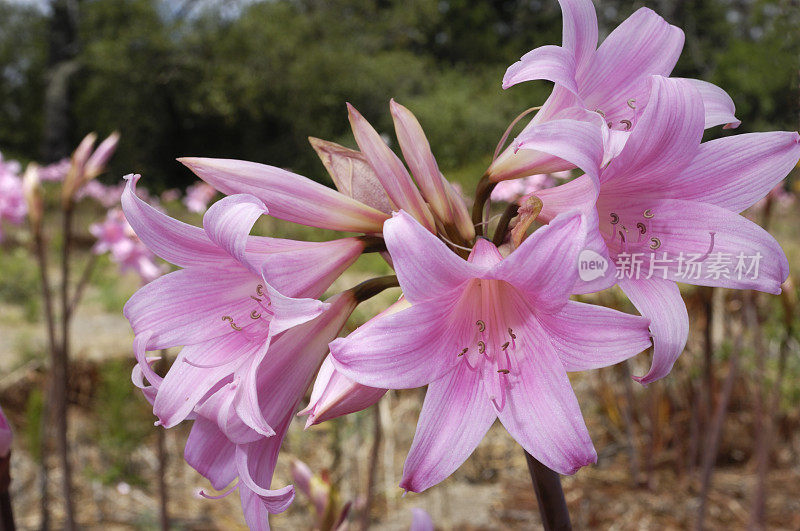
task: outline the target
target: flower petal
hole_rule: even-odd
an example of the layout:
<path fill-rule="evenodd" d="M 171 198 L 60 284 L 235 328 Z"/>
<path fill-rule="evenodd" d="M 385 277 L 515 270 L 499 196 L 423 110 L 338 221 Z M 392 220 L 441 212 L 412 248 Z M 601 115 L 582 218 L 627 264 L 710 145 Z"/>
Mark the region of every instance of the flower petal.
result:
<path fill-rule="evenodd" d="M 578 277 L 577 261 L 580 250 L 584 247 L 586 226 L 585 218 L 579 214 L 567 213 L 556 218 L 547 225 L 537 230 L 524 241 L 522 245 L 491 270 L 490 275 L 494 278 L 506 281 L 532 299 L 535 309 L 547 312 L 559 311 L 566 303 Z"/>
<path fill-rule="evenodd" d="M 536 80 L 548 80 L 564 87 L 576 95 L 579 94 L 575 78 L 576 69 L 575 58 L 571 50 L 558 46 L 545 45 L 528 52 L 518 61 L 510 66 L 505 73 L 502 85 L 503 89 L 507 89 L 521 82 Z"/>
<path fill-rule="evenodd" d="M 379 233 L 387 215 L 358 201 L 299 175 L 274 167 L 246 161 L 189 157 L 178 159 L 199 177 L 225 194 L 248 193 L 261 199 L 274 217 L 310 226 L 335 230 L 369 233 Z"/>
<path fill-rule="evenodd" d="M 268 295 L 269 307 L 274 314 L 271 319 L 269 325 L 269 332 L 272 337 L 284 331 L 296 326 L 312 320 L 324 312 L 330 305 L 317 299 L 305 298 L 300 299 L 296 298 L 287 297 L 282 294 L 265 281 L 264 288 Z"/>
<path fill-rule="evenodd" d="M 689 329 L 689 319 L 686 307 L 676 283 L 668 280 L 652 278 L 647 280 L 621 279 L 619 285 L 640 313 L 650 319 L 650 327 L 653 337 L 654 348 L 652 365 L 648 373 L 642 377 L 635 377 L 641 384 L 648 384 L 667 375 L 686 345 Z"/>
<path fill-rule="evenodd" d="M 649 319 L 621 312 L 612 309 L 573 301 L 569 301 L 556 315 L 542 315 L 540 319 L 566 371 L 571 372 L 600 368 L 612 365 L 636 355 L 650 346 Z"/>
<path fill-rule="evenodd" d="M 769 132 L 736 135 L 703 143 L 689 166 L 682 172 L 668 181 L 658 183 L 651 193 L 660 197 L 691 200 L 709 203 L 740 213 L 761 199 L 792 170 L 800 158 L 800 135 L 796 132 Z"/>
<path fill-rule="evenodd" d="M 413 218 L 403 211 L 399 211 L 384 226 L 384 236 L 388 250 L 394 262 L 394 267 L 405 297 L 412 303 L 438 297 L 455 289 L 469 279 L 478 276 L 482 269 L 462 259 L 448 248 L 443 242 L 427 231 Z"/>
<path fill-rule="evenodd" d="M 511 385 L 506 391 L 507 404 L 497 415 L 511 435 L 526 451 L 546 466 L 561 474 L 574 474 L 580 467 L 596 462 L 597 457 L 570 382 L 555 350 L 539 324 L 532 317 L 526 324 L 526 343 L 518 352 L 525 352 L 525 356 L 512 356 L 509 378 Z"/>
<path fill-rule="evenodd" d="M 641 117 L 635 125 L 622 151 L 606 168 L 601 176 L 602 194 L 640 194 L 643 188 L 661 185 L 680 172 L 689 164 L 699 148 L 704 128 L 704 113 L 702 101 L 696 89 L 685 81 L 654 76 L 650 78 L 652 85 L 649 101 Z"/>
<path fill-rule="evenodd" d="M 580 72 L 578 84 L 587 109 L 601 109 L 609 120 L 616 121 L 629 115 L 631 110 L 627 105 L 628 99 L 635 98 L 640 106 L 643 99 L 639 93 L 643 87 L 642 82 L 649 75 L 669 76 L 683 48 L 684 34 L 680 29 L 667 23 L 664 19 L 648 8 L 640 8 L 614 30 L 598 48 L 589 66 Z"/>
<path fill-rule="evenodd" d="M 186 443 L 184 457 L 188 464 L 211 482 L 212 486 L 217 490 L 221 490 L 233 481 L 237 475 L 237 469 L 234 461 L 235 447 L 218 428 L 215 423 L 203 418 L 198 418 L 193 425 Z"/>
<path fill-rule="evenodd" d="M 742 122 L 735 117 L 735 106 L 733 101 L 729 95 L 721 88 L 711 83 L 702 80 L 678 78 L 683 79 L 693 85 L 700 93 L 703 100 L 705 111 L 705 129 L 719 125 L 724 125 L 724 129 L 733 129 L 738 127 Z"/>
<path fill-rule="evenodd" d="M 392 98 L 390 105 L 397 138 L 405 160 L 414 176 L 424 198 L 438 218 L 446 222 L 453 222 L 453 217 L 451 213 L 446 186 L 447 184 L 442 177 L 437 163 L 424 132 L 416 117 L 405 107 L 397 103 Z"/>
<path fill-rule="evenodd" d="M 598 26 L 595 8 L 591 0 L 559 0 L 563 18 L 563 48 L 571 51 L 574 57 L 576 69 L 580 70 L 588 65 L 597 48 L 598 36 Z"/>
<path fill-rule="evenodd" d="M 154 253 L 168 262 L 181 266 L 222 264 L 230 261 L 230 257 L 211 242 L 207 235 L 201 228 L 192 226 L 172 218 L 154 208 L 136 196 L 135 189 L 140 175 L 126 176 L 127 182 L 121 198 L 122 207 L 126 218 L 140 240 Z"/>
<path fill-rule="evenodd" d="M 449 373 L 429 384 L 413 441 L 405 463 L 400 487 L 413 492 L 421 492 L 447 478 L 470 456 L 494 422 L 497 416 L 488 399 L 479 372 L 472 371 L 463 360 Z"/>
<path fill-rule="evenodd" d="M 205 214 L 203 220 L 204 229 L 210 240 L 223 249 L 240 263 L 246 264 L 245 253 L 248 238 L 254 224 L 260 216 L 268 213 L 264 203 L 254 196 L 247 194 L 236 194 L 224 198 L 212 205 Z"/>
<path fill-rule="evenodd" d="M 366 157 L 392 202 L 399 208 L 404 209 L 412 215 L 431 232 L 435 232 L 435 224 L 431 213 L 402 162 L 386 144 L 378 133 L 354 107 L 348 103 L 349 120 L 357 143 L 361 151 Z"/>
<path fill-rule="evenodd" d="M 245 269 L 223 269 L 195 266 L 170 273 L 151 282 L 138 290 L 125 305 L 123 312 L 130 322 L 135 334 L 149 329 L 153 334 L 147 345 L 148 350 L 199 343 L 232 332 L 232 323 L 246 323 L 250 321 L 251 305 L 247 304 L 260 279 Z"/>
<path fill-rule="evenodd" d="M 454 365 L 457 353 L 454 349 L 454 334 L 447 319 L 454 311 L 456 297 L 451 296 L 451 300 L 438 299 L 418 303 L 403 311 L 373 318 L 346 337 L 337 339 L 330 344 L 330 350 L 336 370 L 360 384 L 376 388 L 399 389 L 420 387 L 438 378 Z"/>

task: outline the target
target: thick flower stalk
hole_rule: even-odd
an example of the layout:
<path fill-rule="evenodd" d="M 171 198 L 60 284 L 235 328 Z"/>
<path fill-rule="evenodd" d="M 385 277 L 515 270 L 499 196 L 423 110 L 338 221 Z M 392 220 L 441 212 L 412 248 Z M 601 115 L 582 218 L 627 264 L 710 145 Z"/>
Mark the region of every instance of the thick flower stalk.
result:
<path fill-rule="evenodd" d="M 345 338 L 335 340 L 330 347 L 336 369 L 362 385 L 380 388 L 409 388 L 429 386 L 400 487 L 419 492 L 445 479 L 469 456 L 497 417 L 527 451 L 555 471 L 569 474 L 597 459 L 566 372 L 601 367 L 627 359 L 650 346 L 647 319 L 568 300 L 578 273 L 575 264 L 584 243 L 585 221 L 580 215 L 564 215 L 537 231 L 505 259 L 488 240 L 478 239 L 467 260 L 463 260 L 404 211 L 385 223 L 384 234 L 404 295 L 411 304 L 410 308 L 370 321 Z"/>
<path fill-rule="evenodd" d="M 577 207 L 599 222 L 592 241 L 603 243 L 600 252 L 618 266 L 608 270 L 606 278 L 615 272 L 617 282 L 643 316 L 650 317 L 655 346 L 652 369 L 639 381 L 646 384 L 667 375 L 686 344 L 689 326 L 688 315 L 676 282 L 741 289 L 754 289 L 777 294 L 788 275 L 788 260 L 774 237 L 738 213 L 762 199 L 800 160 L 800 135 L 794 131 L 744 134 L 701 143 L 706 120 L 702 95 L 690 81 L 652 76 L 648 107 L 643 111 L 620 154 L 595 177 L 596 166 L 586 165 L 587 174 L 563 185 L 534 193 L 543 205 L 539 218 L 545 222 Z M 539 131 L 535 128 L 518 136 L 515 149 L 542 151 Z M 601 155 L 597 143 L 575 142 L 570 147 L 584 153 L 572 157 L 597 160 Z"/>
<path fill-rule="evenodd" d="M 503 88 L 508 88 L 521 82 L 535 80 L 547 80 L 555 82 L 553 92 L 526 128 L 525 133 L 530 133 L 532 128 L 552 120 L 574 116 L 576 107 L 601 114 L 610 134 L 607 149 L 612 157 L 627 140 L 627 134 L 648 105 L 648 79 L 651 75 L 670 76 L 684 45 L 684 35 L 682 30 L 667 23 L 664 19 L 648 8 L 640 8 L 611 33 L 599 47 L 597 17 L 592 0 L 559 0 L 563 15 L 563 46 L 546 45 L 530 51 L 508 69 L 503 80 Z M 512 146 L 505 150 L 494 162 L 487 172 L 494 182 L 539 173 L 547 173 L 574 168 L 573 163 L 548 153 L 532 150 L 517 152 Z M 699 92 L 703 101 L 704 128 L 725 124 L 725 128 L 736 128 L 740 123 L 734 115 L 734 102 L 722 89 L 705 81 L 685 80 Z"/>

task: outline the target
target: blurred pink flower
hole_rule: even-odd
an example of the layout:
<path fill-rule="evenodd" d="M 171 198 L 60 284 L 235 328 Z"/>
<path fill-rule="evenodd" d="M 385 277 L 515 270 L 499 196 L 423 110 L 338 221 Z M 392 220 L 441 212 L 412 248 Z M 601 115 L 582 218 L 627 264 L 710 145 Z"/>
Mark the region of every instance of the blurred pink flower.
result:
<path fill-rule="evenodd" d="M 208 205 L 218 192 L 210 185 L 203 182 L 199 182 L 189 186 L 186 190 L 186 194 L 182 201 L 190 212 L 197 213 L 203 213 L 208 209 Z"/>
<path fill-rule="evenodd" d="M 13 434 L 9 423 L 1 407 L 0 409 L 0 457 L 6 457 L 9 455 L 13 438 Z"/>
<path fill-rule="evenodd" d="M 324 517 L 330 501 L 331 487 L 329 478 L 315 475 L 305 463 L 297 459 L 293 459 L 290 468 L 294 486 L 307 497 L 314 507 L 318 521 L 321 521 Z"/>
<path fill-rule="evenodd" d="M 608 366 L 633 356 L 650 346 L 647 319 L 605 308 L 568 300 L 578 276 L 577 260 L 585 242 L 585 217 L 567 213 L 538 230 L 505 259 L 489 241 L 479 238 L 466 262 L 402 210 L 385 223 L 384 234 L 403 293 L 412 307 L 371 320 L 346 337 L 333 341 L 330 346 L 335 369 L 360 384 L 377 388 L 400 389 L 429 385 L 417 429 L 405 466 L 401 487 L 418 493 L 443 480 L 466 460 L 498 417 L 512 436 L 533 456 L 558 473 L 571 474 L 597 458 L 566 372 Z"/>
<path fill-rule="evenodd" d="M 87 197 L 94 199 L 105 208 L 109 208 L 119 203 L 124 186 L 124 182 L 116 185 L 107 186 L 95 179 L 86 183 L 76 194 L 76 199 L 81 199 Z"/>
<path fill-rule="evenodd" d="M 166 203 L 179 200 L 181 196 L 181 191 L 175 188 L 171 188 L 166 190 L 162 192 L 160 198 L 162 202 Z"/>
<path fill-rule="evenodd" d="M 2 223 L 5 222 L 18 225 L 24 222 L 27 212 L 27 205 L 24 192 L 22 179 L 20 175 L 21 167 L 17 161 L 4 161 L 0 154 L 0 241 L 3 238 Z"/>
<path fill-rule="evenodd" d="M 435 527 L 431 517 L 423 508 L 412 508 L 412 522 L 409 531 L 434 531 Z"/>
<path fill-rule="evenodd" d="M 571 175 L 571 170 L 563 171 L 550 174 L 540 174 L 532 175 L 518 179 L 507 180 L 499 182 L 491 194 L 491 200 L 496 201 L 514 202 L 521 197 L 535 192 L 545 188 L 549 188 L 557 184 L 557 179 L 568 179 Z"/>
<path fill-rule="evenodd" d="M 39 179 L 43 182 L 49 181 L 52 182 L 58 182 L 63 181 L 70 169 L 71 161 L 69 158 L 64 158 L 57 162 L 44 166 L 39 169 Z"/>

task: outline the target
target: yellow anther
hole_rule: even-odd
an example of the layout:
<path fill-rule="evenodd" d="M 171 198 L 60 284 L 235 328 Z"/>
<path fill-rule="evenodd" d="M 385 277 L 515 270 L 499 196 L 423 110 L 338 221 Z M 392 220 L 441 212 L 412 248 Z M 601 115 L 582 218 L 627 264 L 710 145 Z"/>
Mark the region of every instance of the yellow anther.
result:
<path fill-rule="evenodd" d="M 509 347 L 510 343 L 510 342 L 506 341 L 501 347 L 504 351 Z"/>
<path fill-rule="evenodd" d="M 503 374 L 509 374 L 510 372 L 510 370 L 508 369 L 498 369 L 497 372 Z"/>
<path fill-rule="evenodd" d="M 635 104 L 636 103 L 636 99 L 632 98 L 627 100 L 627 104 L 630 108 L 635 110 L 637 108 Z"/>
<path fill-rule="evenodd" d="M 458 355 L 459 358 L 468 352 L 468 348 L 464 348 Z"/>
<path fill-rule="evenodd" d="M 479 328 L 479 332 L 484 332 L 486 327 L 485 322 L 481 320 L 477 320 L 479 321 L 476 321 L 476 324 Z"/>
<path fill-rule="evenodd" d="M 264 295 L 263 288 L 264 288 L 262 284 L 258 284 L 256 290 L 257 295 L 262 296 Z"/>
<path fill-rule="evenodd" d="M 661 247 L 661 242 L 657 237 L 653 237 L 652 239 L 651 237 L 651 242 L 650 249 L 655 250 L 656 250 Z"/>
<path fill-rule="evenodd" d="M 222 319 L 224 321 L 229 321 L 230 324 L 233 329 L 237 331 L 241 331 L 243 329 L 238 326 L 235 323 L 232 317 L 230 316 L 223 316 Z"/>
<path fill-rule="evenodd" d="M 250 313 L 251 320 L 252 319 L 256 320 L 261 318 L 261 314 L 258 311 L 254 310 Z"/>
<path fill-rule="evenodd" d="M 654 217 L 654 212 L 653 214 L 652 209 L 646 209 L 643 213 L 643 217 L 647 219 L 650 219 Z"/>
<path fill-rule="evenodd" d="M 508 331 L 509 334 L 512 339 L 516 339 L 516 336 L 513 332 L 513 331 L 509 326 Z"/>
<path fill-rule="evenodd" d="M 478 344 L 479 353 L 484 354 L 486 349 L 486 346 L 484 342 L 483 341 L 479 341 Z"/>

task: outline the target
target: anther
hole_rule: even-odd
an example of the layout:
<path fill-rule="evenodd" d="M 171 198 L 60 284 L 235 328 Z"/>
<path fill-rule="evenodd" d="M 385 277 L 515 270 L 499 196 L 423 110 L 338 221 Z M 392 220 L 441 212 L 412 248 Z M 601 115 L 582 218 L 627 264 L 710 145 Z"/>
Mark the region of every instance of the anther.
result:
<path fill-rule="evenodd" d="M 619 216 L 615 213 L 612 212 L 610 215 L 611 219 L 611 224 L 613 225 L 617 225 L 615 224 L 619 223 Z"/>
<path fill-rule="evenodd" d="M 252 319 L 256 320 L 261 318 L 261 314 L 255 310 L 253 310 L 250 314 L 251 319 Z"/>
<path fill-rule="evenodd" d="M 635 104 L 636 103 L 636 99 L 632 98 L 627 100 L 627 104 L 630 108 L 635 110 L 637 108 Z"/>
<path fill-rule="evenodd" d="M 484 332 L 486 327 L 485 322 L 481 320 L 477 320 L 479 321 L 476 321 L 476 324 L 479 328 L 479 332 Z"/>
<path fill-rule="evenodd" d="M 264 295 L 263 289 L 263 285 L 262 284 L 258 284 L 256 290 L 257 295 L 262 296 Z"/>
<path fill-rule="evenodd" d="M 620 120 L 620 123 L 626 126 L 625 129 L 626 131 L 631 129 L 632 127 L 632 122 L 629 120 L 622 119 L 624 120 Z"/>
<path fill-rule="evenodd" d="M 508 331 L 508 332 L 513 341 L 515 338 L 516 340 L 516 335 L 514 334 L 512 329 L 509 326 Z"/>
<path fill-rule="evenodd" d="M 647 232 L 647 228 L 645 224 L 641 222 L 638 222 L 637 225 L 636 225 L 639 230 L 641 234 L 645 234 Z"/>
<path fill-rule="evenodd" d="M 497 372 L 503 374 L 509 374 L 510 372 L 510 370 L 508 369 L 498 369 Z"/>
<path fill-rule="evenodd" d="M 469 347 L 465 348 L 458 354 L 458 357 L 460 357 L 467 353 L 468 352 L 468 348 Z"/>
<path fill-rule="evenodd" d="M 478 343 L 478 347 L 479 353 L 484 354 L 486 349 L 486 346 L 484 342 L 483 341 L 479 341 Z"/>
<path fill-rule="evenodd" d="M 606 117 L 605 113 L 601 110 L 600 109 L 596 109 L 595 112 L 599 114 L 604 118 Z"/>
<path fill-rule="evenodd" d="M 504 352 L 509 347 L 510 343 L 510 342 L 506 341 L 501 347 Z"/>
<path fill-rule="evenodd" d="M 232 317 L 230 316 L 223 316 L 222 319 L 224 321 L 229 321 L 232 328 L 237 331 L 241 331 L 243 329 L 238 326 L 235 323 Z"/>
<path fill-rule="evenodd" d="M 661 247 L 661 242 L 658 237 L 654 237 L 652 238 L 651 239 L 651 245 L 649 246 L 651 250 L 656 250 Z"/>
<path fill-rule="evenodd" d="M 250 297 L 255 301 L 260 303 L 261 301 L 262 303 L 262 299 L 260 299 L 256 297 L 251 295 Z"/>
<path fill-rule="evenodd" d="M 643 217 L 647 219 L 652 219 L 654 216 L 654 212 L 653 214 L 652 209 L 646 209 L 643 213 Z"/>

